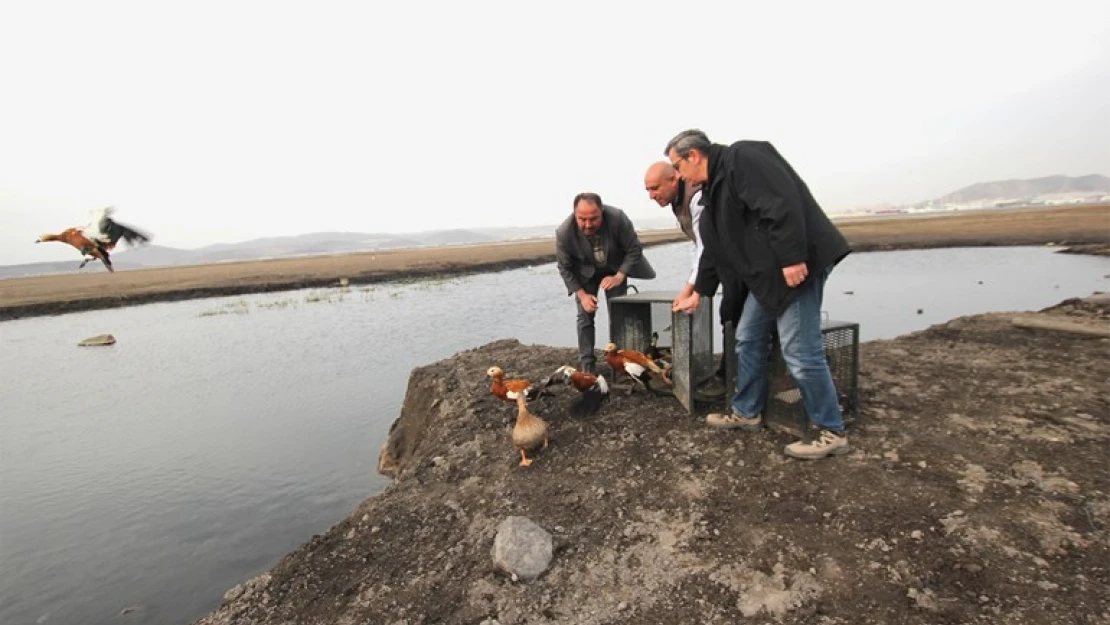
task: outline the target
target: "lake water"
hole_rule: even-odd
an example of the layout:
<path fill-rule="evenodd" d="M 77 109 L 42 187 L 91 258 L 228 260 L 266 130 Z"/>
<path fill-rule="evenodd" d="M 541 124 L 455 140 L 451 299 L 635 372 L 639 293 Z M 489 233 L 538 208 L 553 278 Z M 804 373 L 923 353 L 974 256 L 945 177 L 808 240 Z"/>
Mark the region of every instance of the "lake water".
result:
<path fill-rule="evenodd" d="M 515 337 L 524 342 L 574 347 L 574 306 L 551 264 L 447 280 L 344 289 L 317 289 L 151 305 L 0 322 L 0 623 L 82 625 L 117 623 L 187 623 L 219 605 L 224 590 L 271 567 L 281 556 L 346 516 L 364 498 L 380 491 L 387 481 L 376 474 L 377 452 L 400 408 L 410 369 L 497 339 Z M 1047 248 L 981 248 L 854 254 L 829 278 L 824 307 L 832 318 L 860 322 L 862 340 L 893 337 L 962 315 L 999 310 L 1032 310 L 1110 287 L 1110 259 L 1058 254 Z M 677 290 L 687 273 L 689 244 L 649 247 L 648 254 L 661 276 L 638 285 L 644 290 Z M 109 348 L 77 348 L 78 340 L 101 333 L 114 333 L 119 343 Z M 605 312 L 599 314 L 598 346 L 608 340 Z M 123 607 L 138 608 L 121 618 Z"/>

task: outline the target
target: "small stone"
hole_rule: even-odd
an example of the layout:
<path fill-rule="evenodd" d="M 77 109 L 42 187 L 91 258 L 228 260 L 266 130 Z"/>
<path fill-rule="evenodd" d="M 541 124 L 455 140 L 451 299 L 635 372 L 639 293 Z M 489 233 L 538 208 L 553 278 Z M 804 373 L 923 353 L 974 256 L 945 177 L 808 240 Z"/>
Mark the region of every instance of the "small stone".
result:
<path fill-rule="evenodd" d="M 117 342 L 113 335 L 109 334 L 102 334 L 88 338 L 87 338 L 79 342 L 78 346 L 108 346 L 113 345 Z"/>
<path fill-rule="evenodd" d="M 921 469 L 927 468 L 927 464 L 926 461 L 922 460 L 917 463 L 918 467 L 923 468 Z"/>
<path fill-rule="evenodd" d="M 920 530 L 913 530 L 911 533 L 911 538 L 912 538 L 916 540 L 921 540 L 923 537 L 923 532 Z"/>
<path fill-rule="evenodd" d="M 373 533 L 377 533 L 380 531 L 380 527 L 378 526 L 372 526 L 370 530 L 372 534 Z"/>
<path fill-rule="evenodd" d="M 619 603 L 617 607 L 618 611 L 623 611 L 627 610 L 629 606 L 627 602 L 623 601 Z"/>

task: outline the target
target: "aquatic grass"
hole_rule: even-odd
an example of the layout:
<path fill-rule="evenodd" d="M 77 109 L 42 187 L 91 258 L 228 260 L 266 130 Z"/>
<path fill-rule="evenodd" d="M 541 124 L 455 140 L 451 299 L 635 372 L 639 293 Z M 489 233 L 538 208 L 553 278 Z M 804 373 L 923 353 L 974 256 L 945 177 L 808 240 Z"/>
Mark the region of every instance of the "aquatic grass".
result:
<path fill-rule="evenodd" d="M 289 298 L 285 298 L 267 302 L 260 302 L 255 305 L 260 309 L 283 309 L 291 307 L 296 308 L 297 304 L 296 300 Z"/>
<path fill-rule="evenodd" d="M 304 300 L 307 303 L 336 303 L 345 301 L 345 293 L 350 290 L 346 288 L 337 288 L 337 289 L 326 291 L 315 291 L 305 295 Z"/>
<path fill-rule="evenodd" d="M 235 301 L 226 303 L 219 307 L 201 312 L 197 317 L 204 317 L 228 314 L 249 314 L 250 310 L 249 305 L 245 300 L 237 300 Z"/>

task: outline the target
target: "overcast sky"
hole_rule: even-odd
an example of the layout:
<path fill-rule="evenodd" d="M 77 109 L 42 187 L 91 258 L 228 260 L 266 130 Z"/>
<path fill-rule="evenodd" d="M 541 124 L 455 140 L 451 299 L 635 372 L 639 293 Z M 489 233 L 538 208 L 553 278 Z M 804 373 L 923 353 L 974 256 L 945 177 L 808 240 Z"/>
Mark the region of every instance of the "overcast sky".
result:
<path fill-rule="evenodd" d="M 575 193 L 592 189 L 636 218 L 665 215 L 643 192 L 643 172 L 677 131 L 696 126 L 720 143 L 756 138 L 773 141 L 807 181 L 827 211 L 922 200 L 983 180 L 1110 172 L 1110 1 L 1015 2 L 627 2 L 389 2 L 157 2 L 12 1 L 0 6 L 0 264 L 71 259 L 76 253 L 58 244 L 33 245 L 37 235 L 87 223 L 90 210 L 115 204 L 118 219 L 150 231 L 158 244 L 184 248 L 315 231 L 400 232 L 444 228 L 555 224 L 568 213 Z"/>

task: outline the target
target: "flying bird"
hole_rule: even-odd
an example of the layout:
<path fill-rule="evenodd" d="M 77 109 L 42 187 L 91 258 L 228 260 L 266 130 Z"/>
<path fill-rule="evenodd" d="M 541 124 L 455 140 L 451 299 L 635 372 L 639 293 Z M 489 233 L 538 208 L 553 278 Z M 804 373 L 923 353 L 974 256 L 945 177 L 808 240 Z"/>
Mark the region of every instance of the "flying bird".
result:
<path fill-rule="evenodd" d="M 109 255 L 121 238 L 131 246 L 136 246 L 151 241 L 151 236 L 132 227 L 115 221 L 111 216 L 114 211 L 112 206 L 94 212 L 93 222 L 86 227 L 72 227 L 55 234 L 42 234 L 35 243 L 55 241 L 66 243 L 78 250 L 84 257 L 79 269 L 83 268 L 90 260 L 100 260 L 110 272 L 115 272 Z"/>

